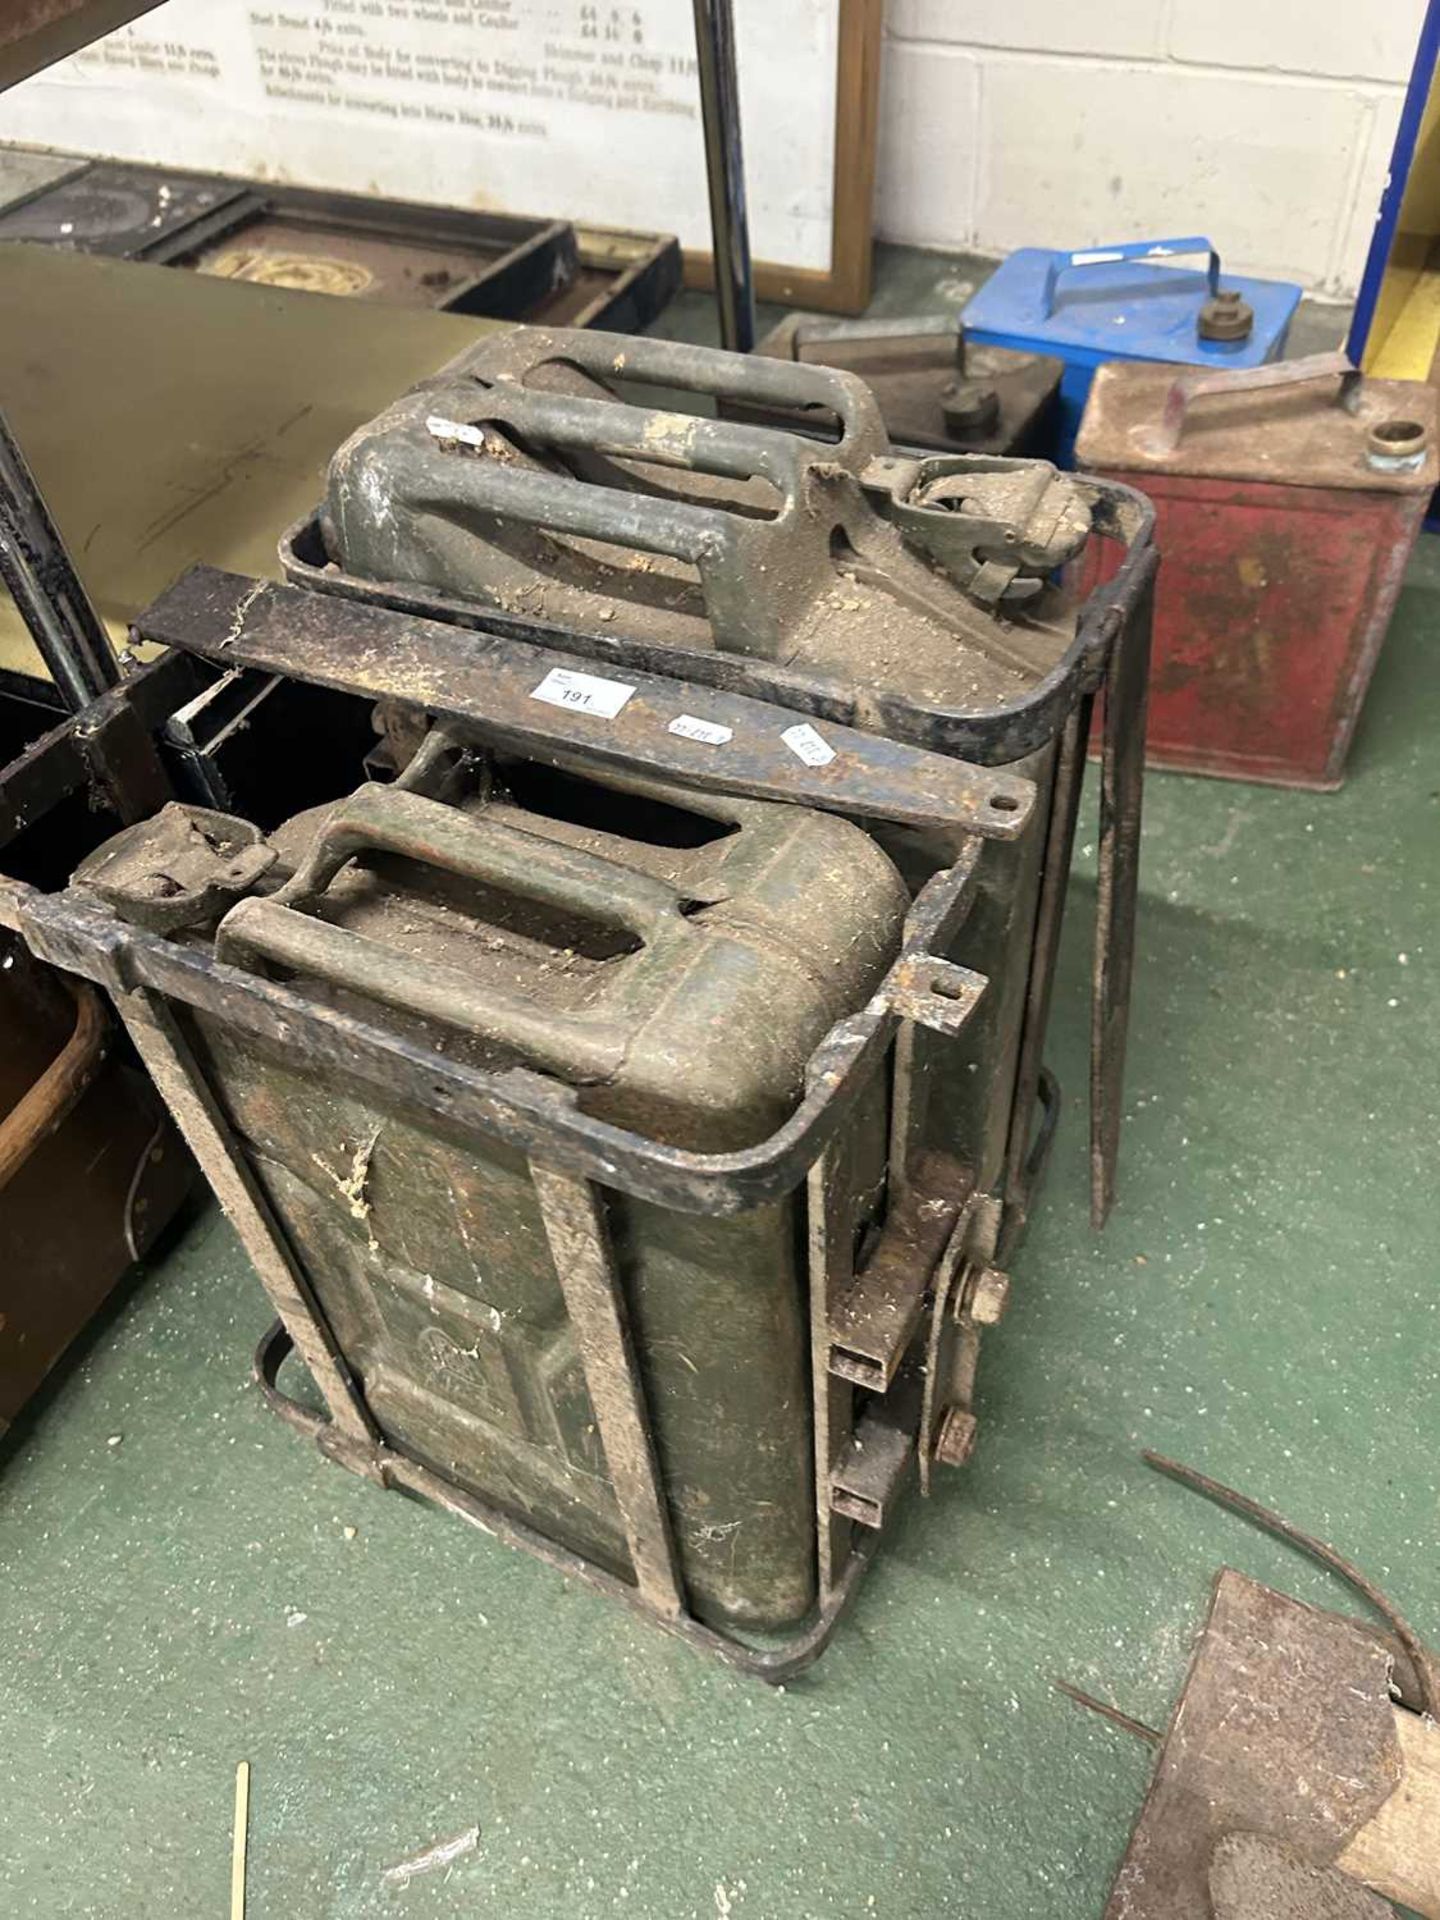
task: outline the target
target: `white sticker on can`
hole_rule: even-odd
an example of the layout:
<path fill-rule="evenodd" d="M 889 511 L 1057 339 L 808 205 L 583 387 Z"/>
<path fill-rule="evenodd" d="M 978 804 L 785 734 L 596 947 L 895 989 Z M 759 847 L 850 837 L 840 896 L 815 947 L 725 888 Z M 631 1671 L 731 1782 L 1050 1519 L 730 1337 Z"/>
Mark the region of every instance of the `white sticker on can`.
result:
<path fill-rule="evenodd" d="M 733 738 L 733 729 L 683 713 L 670 722 L 667 729 L 670 733 L 711 745 L 724 745 Z"/>
<path fill-rule="evenodd" d="M 799 723 L 783 731 L 781 737 L 789 749 L 806 764 L 813 767 L 824 766 L 836 758 L 836 752 L 809 723 Z"/>
<path fill-rule="evenodd" d="M 530 697 L 566 709 L 585 712 L 607 719 L 614 719 L 636 691 L 632 685 L 573 670 L 557 668 L 551 670 L 533 690 Z"/>

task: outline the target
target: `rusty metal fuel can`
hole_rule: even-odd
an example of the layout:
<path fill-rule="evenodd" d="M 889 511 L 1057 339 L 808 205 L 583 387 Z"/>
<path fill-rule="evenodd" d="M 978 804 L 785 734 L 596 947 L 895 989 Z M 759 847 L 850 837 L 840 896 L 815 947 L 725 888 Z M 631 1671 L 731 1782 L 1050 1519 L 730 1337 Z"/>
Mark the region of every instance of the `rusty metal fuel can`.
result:
<path fill-rule="evenodd" d="M 1096 375 L 1077 445 L 1079 466 L 1144 490 L 1154 504 L 1164 561 L 1157 588 L 1147 749 L 1151 765 L 1318 790 L 1337 787 L 1412 548 L 1439 477 L 1435 390 L 1420 383 L 1363 379 L 1340 353 L 1227 372 L 1109 363 Z M 1092 581 L 1105 567 L 1098 549 L 1085 560 Z"/>
<path fill-rule="evenodd" d="M 861 1008 L 897 957 L 908 899 L 896 869 L 862 830 L 830 815 L 504 761 L 438 797 L 444 755 L 425 755 L 401 784 L 377 784 L 285 823 L 263 842 L 180 805 L 109 842 L 76 882 L 153 928 L 159 911 L 145 877 L 230 860 L 230 830 L 247 866 L 223 877 L 234 903 L 192 887 L 163 900 L 163 927 L 175 934 L 176 899 L 216 960 L 260 999 L 268 977 L 485 1073 L 543 1075 L 558 1113 L 529 1155 L 504 1136 L 416 1106 L 402 1082 L 385 1090 L 254 1032 L 216 1008 L 195 1018 L 212 1081 L 383 1439 L 549 1539 L 671 1604 L 683 1588 L 699 1618 L 733 1627 L 792 1629 L 816 1601 L 805 1306 L 795 1196 L 697 1217 L 660 1206 L 643 1176 L 665 1157 L 704 1199 L 726 1195 L 709 1168 L 763 1149 L 801 1100 L 807 1063 L 836 1020 Z M 597 1189 L 578 1177 L 563 1143 L 565 1105 L 610 1141 L 614 1183 Z M 884 1159 L 880 1087 L 853 1110 L 853 1151 L 878 1170 Z M 636 1432 L 615 1313 L 623 1287 L 626 1340 L 653 1419 Z M 663 1461 L 666 1495 L 628 1450 Z"/>

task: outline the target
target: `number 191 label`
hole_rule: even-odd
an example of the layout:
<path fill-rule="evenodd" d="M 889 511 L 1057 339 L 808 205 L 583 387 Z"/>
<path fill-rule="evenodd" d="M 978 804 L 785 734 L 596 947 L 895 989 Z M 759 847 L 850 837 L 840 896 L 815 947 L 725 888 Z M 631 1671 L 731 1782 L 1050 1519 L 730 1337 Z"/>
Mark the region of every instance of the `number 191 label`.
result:
<path fill-rule="evenodd" d="M 612 720 L 620 713 L 635 691 L 632 685 L 573 670 L 557 668 L 551 670 L 533 690 L 530 697 L 561 708 L 588 713 Z"/>

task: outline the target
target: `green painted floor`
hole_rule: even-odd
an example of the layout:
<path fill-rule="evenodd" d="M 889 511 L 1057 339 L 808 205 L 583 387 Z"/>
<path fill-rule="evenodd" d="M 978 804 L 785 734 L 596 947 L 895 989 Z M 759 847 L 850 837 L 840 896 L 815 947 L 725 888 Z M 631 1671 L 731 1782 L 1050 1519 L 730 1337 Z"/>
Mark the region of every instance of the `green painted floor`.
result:
<path fill-rule="evenodd" d="M 248 1381 L 248 1353 L 268 1311 L 226 1227 L 207 1214 L 136 1288 L 0 1457 L 0 1915 L 224 1916 L 235 1764 L 252 1763 L 250 1920 L 504 1916 L 506 1920 L 793 1920 L 1097 1916 L 1146 1779 L 1149 1753 L 1052 1692 L 1060 1673 L 1158 1723 L 1178 1687 L 1213 1572 L 1225 1560 L 1308 1599 L 1340 1605 L 1343 1591 L 1308 1564 L 1137 1465 L 1142 1443 L 1194 1460 L 1338 1542 L 1389 1587 L 1421 1630 L 1440 1637 L 1437 1116 L 1440 929 L 1440 547 L 1428 540 L 1415 562 L 1341 794 L 1322 798 L 1164 776 L 1150 786 L 1123 1199 L 1104 1238 L 1091 1237 L 1084 1210 L 1083 1033 L 1091 882 L 1081 879 L 1068 932 L 1051 1058 L 1069 1092 L 1049 1187 L 983 1370 L 981 1444 L 971 1467 L 907 1510 L 836 1644 L 813 1674 L 780 1693 L 726 1673 L 599 1598 L 436 1513 L 351 1479 L 272 1419 Z M 401 1890 L 381 1880 L 384 1868 L 477 1825 L 478 1849 Z"/>

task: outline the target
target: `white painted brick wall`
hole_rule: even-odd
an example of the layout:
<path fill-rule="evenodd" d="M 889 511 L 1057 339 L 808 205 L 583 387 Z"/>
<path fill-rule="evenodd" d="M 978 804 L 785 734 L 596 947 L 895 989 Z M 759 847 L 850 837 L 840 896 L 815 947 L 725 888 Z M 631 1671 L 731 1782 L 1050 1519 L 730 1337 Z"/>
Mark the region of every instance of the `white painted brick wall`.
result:
<path fill-rule="evenodd" d="M 1166 7 L 1158 0 L 1090 0 L 1068 5 L 1052 0 L 947 0 L 888 0 L 887 22 L 890 33 L 898 39 L 927 40 L 951 44 L 1105 56 L 1158 57 L 1165 53 Z"/>
<path fill-rule="evenodd" d="M 1191 231 L 1208 233 L 1234 270 L 1275 274 L 1334 295 L 1353 294 L 1363 265 L 1426 0 L 1119 0 L 1087 5 L 1058 0 L 888 0 L 876 226 L 883 238 L 940 248 L 1002 253 L 1020 245 L 1084 246 Z"/>
<path fill-rule="evenodd" d="M 980 120 L 979 63 L 973 54 L 944 46 L 916 46 L 897 41 L 886 47 L 882 67 L 877 166 L 876 230 L 890 239 L 924 245 L 967 245 L 955 236 L 976 232 L 975 196 L 978 178 Z"/>
<path fill-rule="evenodd" d="M 1355 290 L 1363 272 L 1388 173 L 1403 100 L 1399 91 L 1381 96 L 1374 101 L 1370 138 L 1361 160 L 1349 212 L 1339 237 L 1337 257 L 1332 276 L 1333 285 L 1347 292 Z"/>
<path fill-rule="evenodd" d="M 1423 0 L 1172 0 L 1168 52 L 1176 60 L 1256 70 L 1394 82 L 1408 76 L 1424 11 Z"/>

